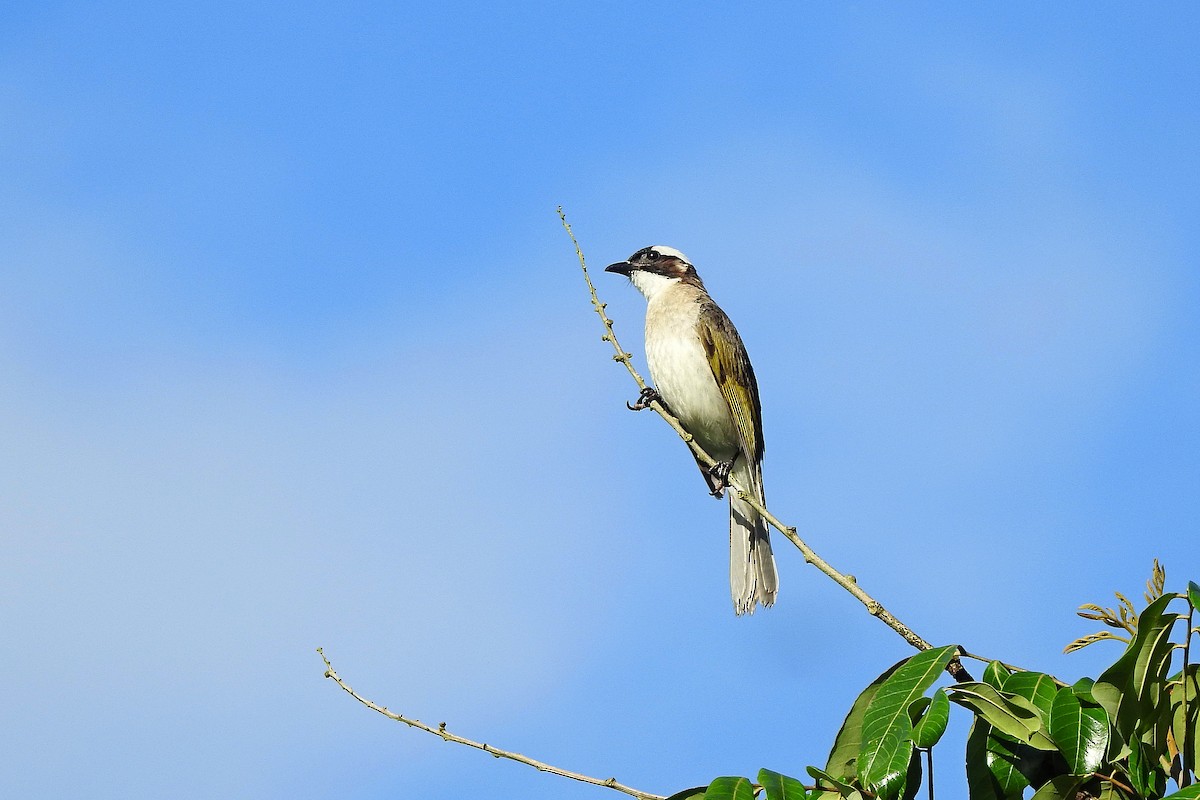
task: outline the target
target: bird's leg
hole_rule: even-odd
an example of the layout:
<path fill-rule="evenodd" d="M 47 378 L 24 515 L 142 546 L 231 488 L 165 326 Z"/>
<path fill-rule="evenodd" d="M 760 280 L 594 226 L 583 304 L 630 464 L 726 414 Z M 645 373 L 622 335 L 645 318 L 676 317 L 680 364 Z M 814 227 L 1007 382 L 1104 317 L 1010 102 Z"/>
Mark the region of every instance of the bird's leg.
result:
<path fill-rule="evenodd" d="M 626 403 L 628 409 L 632 411 L 640 411 L 651 407 L 651 403 L 655 401 L 665 404 L 657 391 L 651 387 L 645 387 L 640 392 L 637 400 L 634 404 Z"/>
<path fill-rule="evenodd" d="M 713 466 L 707 470 L 710 480 L 709 482 L 712 489 L 710 493 L 713 497 L 720 498 L 724 495 L 725 490 L 729 487 L 728 479 L 734 463 L 730 461 L 718 462 Z"/>

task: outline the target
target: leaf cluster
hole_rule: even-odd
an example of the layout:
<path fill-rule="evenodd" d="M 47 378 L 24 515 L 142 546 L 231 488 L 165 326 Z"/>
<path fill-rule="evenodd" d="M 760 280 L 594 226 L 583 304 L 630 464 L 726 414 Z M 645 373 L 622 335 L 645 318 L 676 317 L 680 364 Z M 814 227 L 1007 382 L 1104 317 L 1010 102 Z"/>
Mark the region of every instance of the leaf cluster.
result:
<path fill-rule="evenodd" d="M 934 686 L 960 650 L 953 645 L 928 649 L 889 668 L 859 694 L 839 730 L 824 768 L 807 767 L 812 784 L 763 768 L 756 783 L 745 777 L 720 777 L 705 786 L 679 792 L 667 800 L 867 800 L 912 800 L 932 767 L 932 751 L 945 734 L 952 704 L 972 715 L 964 752 L 970 800 L 1200 800 L 1197 766 L 1200 761 L 1200 664 L 1192 663 L 1190 647 L 1200 601 L 1200 586 L 1192 582 L 1185 593 L 1164 593 L 1165 574 L 1156 561 L 1145 595 L 1147 606 L 1139 612 L 1119 593 L 1120 610 L 1084 606 L 1080 616 L 1125 629 L 1130 635 L 1119 658 L 1096 678 L 1084 678 L 1070 685 L 1048 674 L 1011 668 L 994 661 L 987 664 L 981 680 Z"/>

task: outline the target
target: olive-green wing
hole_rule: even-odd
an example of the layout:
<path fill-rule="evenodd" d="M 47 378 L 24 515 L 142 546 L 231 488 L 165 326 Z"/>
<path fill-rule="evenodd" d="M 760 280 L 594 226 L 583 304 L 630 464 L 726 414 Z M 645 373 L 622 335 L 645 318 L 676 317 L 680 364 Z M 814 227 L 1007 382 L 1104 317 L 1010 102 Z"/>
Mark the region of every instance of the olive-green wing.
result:
<path fill-rule="evenodd" d="M 738 429 L 743 452 L 751 465 L 760 464 L 764 449 L 760 403 L 757 384 L 744 344 L 729 318 L 715 303 L 708 299 L 702 306 L 698 322 L 698 332 L 714 376 L 728 404 Z"/>

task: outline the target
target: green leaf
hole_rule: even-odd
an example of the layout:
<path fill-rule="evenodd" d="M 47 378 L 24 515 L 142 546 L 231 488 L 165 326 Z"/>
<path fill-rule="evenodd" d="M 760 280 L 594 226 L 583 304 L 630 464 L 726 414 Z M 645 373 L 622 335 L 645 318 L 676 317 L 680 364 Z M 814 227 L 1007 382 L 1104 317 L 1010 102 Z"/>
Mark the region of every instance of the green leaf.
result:
<path fill-rule="evenodd" d="M 1187 597 L 1193 609 L 1200 610 L 1200 585 L 1193 581 L 1189 581 L 1187 589 Z"/>
<path fill-rule="evenodd" d="M 910 721 L 915 726 L 923 714 L 932 702 L 932 698 L 928 696 L 922 696 L 915 699 L 909 706 L 908 710 Z"/>
<path fill-rule="evenodd" d="M 863 796 L 858 789 L 850 788 L 843 792 L 827 789 L 819 789 L 812 792 L 809 796 L 809 800 L 863 800 Z"/>
<path fill-rule="evenodd" d="M 1039 712 L 1032 702 L 1022 697 L 998 691 L 986 683 L 965 683 L 947 687 L 949 699 L 972 710 L 999 731 L 1042 751 L 1058 749 L 1043 728 Z"/>
<path fill-rule="evenodd" d="M 1017 769 L 1013 761 L 993 751 L 997 743 L 991 736 L 991 726 L 977 716 L 973 721 L 966 745 L 966 768 L 970 800 L 1020 800 L 1024 789 L 1030 784 Z"/>
<path fill-rule="evenodd" d="M 991 661 L 985 668 L 983 675 L 983 682 L 988 684 L 997 689 L 1002 689 L 1005 681 L 1010 674 L 1009 670 L 997 661 Z"/>
<path fill-rule="evenodd" d="M 1096 700 L 1105 710 L 1124 739 L 1129 741 L 1147 730 L 1157 717 L 1155 712 L 1162 694 L 1173 648 L 1170 636 L 1173 626 L 1181 615 L 1165 610 L 1176 595 L 1166 594 L 1152 602 L 1139 616 L 1137 632 L 1120 658 L 1100 676 L 1092 688 L 1092 693 Z"/>
<path fill-rule="evenodd" d="M 897 797 L 903 794 L 905 779 L 912 753 L 912 724 L 908 714 L 908 707 L 934 683 L 958 649 L 954 644 L 924 651 L 910 658 L 882 683 L 871 700 L 863 717 L 862 730 L 863 741 L 858 762 L 859 779 L 864 786 L 880 797 Z"/>
<path fill-rule="evenodd" d="M 1168 685 L 1163 693 L 1159 703 L 1153 710 L 1150 718 L 1141 722 L 1140 726 L 1142 730 L 1137 739 L 1143 745 L 1148 762 L 1158 766 L 1173 756 L 1169 751 L 1169 737 L 1172 718 Z"/>
<path fill-rule="evenodd" d="M 713 780 L 709 785 L 703 795 L 704 800 L 754 800 L 753 784 L 748 778 L 740 777 L 720 777 Z"/>
<path fill-rule="evenodd" d="M 1200 763 L 1200 664 L 1188 664 L 1186 688 L 1181 674 L 1176 675 L 1169 689 L 1169 700 L 1171 719 L 1171 728 L 1175 742 L 1181 750 L 1186 746 L 1189 768 L 1194 771 Z M 1184 702 L 1186 689 L 1186 705 Z"/>
<path fill-rule="evenodd" d="M 1081 700 L 1094 704 L 1097 704 L 1092 692 L 1095 681 L 1089 677 L 1082 677 L 1072 685 L 1072 689 Z"/>
<path fill-rule="evenodd" d="M 1057 684 L 1050 676 L 1039 672 L 1022 671 L 1014 673 L 1007 678 L 1001 688 L 1004 692 L 1023 697 L 1031 702 L 1039 712 L 1043 723 L 1045 723 L 1056 696 Z"/>
<path fill-rule="evenodd" d="M 914 749 L 911 752 L 911 756 L 905 780 L 905 791 L 900 800 L 914 800 L 921 786 L 922 778 L 922 753 Z"/>
<path fill-rule="evenodd" d="M 936 691 L 933 695 L 929 707 L 914 726 L 912 737 L 916 746 L 920 748 L 929 748 L 935 746 L 945 732 L 948 723 L 950 706 L 949 699 L 944 691 Z"/>
<path fill-rule="evenodd" d="M 1200 799 L 1200 782 L 1167 796 L 1162 800 L 1195 800 Z"/>
<path fill-rule="evenodd" d="M 705 794 L 707 786 L 702 786 L 683 790 L 668 797 L 666 800 L 701 800 Z"/>
<path fill-rule="evenodd" d="M 809 797 L 815 799 L 824 797 L 832 790 L 835 795 L 846 798 L 861 798 L 861 794 L 856 787 L 844 781 L 840 780 L 826 772 L 810 765 L 806 770 L 817 782 L 818 791 L 814 791 Z"/>
<path fill-rule="evenodd" d="M 1161 797 L 1165 790 L 1166 780 L 1166 773 L 1157 762 L 1146 752 L 1148 748 L 1140 742 L 1134 741 L 1128 760 L 1128 768 L 1127 772 L 1131 786 L 1139 795 Z"/>
<path fill-rule="evenodd" d="M 881 729 L 879 735 L 873 735 L 864 741 L 863 754 L 859 762 L 862 766 L 861 783 L 880 798 L 898 798 L 904 793 L 906 775 L 914 748 L 912 738 L 912 726 L 906 712 Z M 869 735 L 871 729 L 863 728 Z"/>
<path fill-rule="evenodd" d="M 1097 771 L 1103 763 L 1109 740 L 1109 728 L 1107 715 L 1102 708 L 1092 705 L 1084 706 L 1071 688 L 1067 687 L 1057 692 L 1051 707 L 1047 726 L 1049 733 L 1068 763 L 1071 773 L 1078 775 L 1086 775 Z"/>
<path fill-rule="evenodd" d="M 1030 800 L 1075 800 L 1077 788 L 1088 779 L 1088 776 L 1062 775 L 1053 778 L 1045 783 L 1034 794 Z"/>
<path fill-rule="evenodd" d="M 758 782 L 765 789 L 766 800 L 804 800 L 808 799 L 808 794 L 802 783 L 797 779 L 763 768 L 758 772 Z"/>
<path fill-rule="evenodd" d="M 1129 793 L 1110 782 L 1105 781 L 1101 783 L 1100 792 L 1097 800 L 1139 800 Z"/>
<path fill-rule="evenodd" d="M 862 724 L 867 708 L 881 685 L 906 662 L 902 661 L 889 668 L 864 689 L 855 700 L 836 737 L 824 772 L 839 781 L 854 781 L 858 776 L 857 764 L 862 748 Z"/>

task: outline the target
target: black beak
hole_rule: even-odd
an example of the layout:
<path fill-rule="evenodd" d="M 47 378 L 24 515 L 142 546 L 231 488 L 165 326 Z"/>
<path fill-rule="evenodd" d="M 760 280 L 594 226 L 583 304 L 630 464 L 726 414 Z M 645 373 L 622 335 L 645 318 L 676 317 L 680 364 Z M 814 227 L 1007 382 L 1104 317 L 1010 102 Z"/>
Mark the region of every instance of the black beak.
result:
<path fill-rule="evenodd" d="M 634 268 L 630 262 L 626 261 L 622 261 L 611 264 L 605 268 L 605 272 L 611 272 L 627 276 Z"/>

